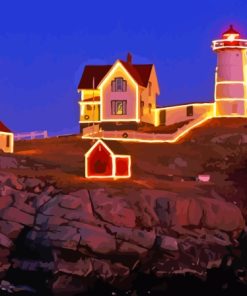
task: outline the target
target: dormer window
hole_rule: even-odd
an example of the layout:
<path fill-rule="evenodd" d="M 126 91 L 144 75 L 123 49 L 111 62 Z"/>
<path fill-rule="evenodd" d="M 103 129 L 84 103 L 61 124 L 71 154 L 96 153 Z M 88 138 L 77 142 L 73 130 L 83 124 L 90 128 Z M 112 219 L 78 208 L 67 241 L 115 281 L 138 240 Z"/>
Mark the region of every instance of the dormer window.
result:
<path fill-rule="evenodd" d="M 127 81 L 120 77 L 118 77 L 113 80 L 112 79 L 111 86 L 111 91 L 114 92 L 126 92 L 127 90 Z"/>

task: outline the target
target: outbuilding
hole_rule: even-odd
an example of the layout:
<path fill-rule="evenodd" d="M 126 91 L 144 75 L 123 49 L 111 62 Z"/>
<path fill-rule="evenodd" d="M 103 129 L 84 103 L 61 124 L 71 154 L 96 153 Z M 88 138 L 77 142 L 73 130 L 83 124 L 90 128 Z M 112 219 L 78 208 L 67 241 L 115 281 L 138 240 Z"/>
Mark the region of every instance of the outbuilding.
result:
<path fill-rule="evenodd" d="M 85 155 L 85 178 L 115 178 L 113 179 L 121 178 L 130 178 L 131 174 L 131 159 L 130 155 L 126 155 L 124 149 L 121 144 L 116 143 L 116 141 L 108 141 L 107 143 L 100 139 L 92 145 Z"/>
<path fill-rule="evenodd" d="M 14 136 L 13 132 L 0 121 L 0 151 L 2 150 L 3 152 L 12 153 L 13 153 L 14 147 Z"/>

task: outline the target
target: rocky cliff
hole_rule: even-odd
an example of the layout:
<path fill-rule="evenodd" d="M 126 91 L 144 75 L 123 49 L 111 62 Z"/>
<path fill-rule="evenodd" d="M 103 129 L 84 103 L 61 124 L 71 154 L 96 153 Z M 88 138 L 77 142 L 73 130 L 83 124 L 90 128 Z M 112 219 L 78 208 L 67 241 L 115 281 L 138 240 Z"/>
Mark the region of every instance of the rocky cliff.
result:
<path fill-rule="evenodd" d="M 137 295 L 136 284 L 140 275 L 153 277 L 157 280 L 181 274 L 190 274 L 203 281 L 207 279 L 209 269 L 233 267 L 236 276 L 244 270 L 240 260 L 242 255 L 239 240 L 245 228 L 245 222 L 240 210 L 236 205 L 221 198 L 204 196 L 185 196 L 164 190 L 120 188 L 81 189 L 73 192 L 65 193 L 57 187 L 55 182 L 45 178 L 19 177 L 3 170 L 3 163 L 8 163 L 7 167 L 16 161 L 12 158 L 2 157 L 2 169 L 0 173 L 0 277 L 2 290 L 11 292 L 16 291 L 37 292 L 42 291 L 40 295 L 88 295 L 98 284 L 111 286 L 112 295 L 117 295 L 117 291 L 124 291 L 125 295 Z M 145 293 L 152 294 L 152 288 L 148 286 Z M 245 281 L 245 275 L 241 274 L 240 280 Z M 144 280 L 139 286 L 146 287 Z"/>

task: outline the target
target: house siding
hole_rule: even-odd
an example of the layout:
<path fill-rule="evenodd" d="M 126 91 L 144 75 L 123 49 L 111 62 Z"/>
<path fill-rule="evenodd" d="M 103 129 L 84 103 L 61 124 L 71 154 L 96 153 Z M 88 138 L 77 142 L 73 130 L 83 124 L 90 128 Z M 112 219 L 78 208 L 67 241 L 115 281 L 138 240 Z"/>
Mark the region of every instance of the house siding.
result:
<path fill-rule="evenodd" d="M 104 121 L 110 120 L 123 121 L 129 120 L 130 121 L 138 121 L 136 114 L 136 86 L 124 71 L 123 71 L 119 65 L 116 69 L 112 75 L 107 78 L 107 82 L 103 85 L 101 94 L 102 110 L 102 116 L 101 120 Z M 116 115 L 112 114 L 111 105 L 112 100 L 127 100 L 127 110 L 126 115 Z M 112 92 L 111 87 L 111 81 L 118 77 L 121 77 L 127 81 L 127 92 Z"/>
<path fill-rule="evenodd" d="M 151 81 L 152 86 L 151 97 L 149 94 L 149 87 L 144 88 L 140 88 L 139 94 L 140 92 L 139 98 L 140 102 L 139 103 L 141 109 L 141 102 L 142 100 L 144 104 L 143 111 L 141 113 L 141 121 L 146 123 L 155 124 L 155 117 L 154 110 L 156 107 L 156 97 L 158 93 L 159 95 L 159 88 L 156 74 L 154 66 L 153 65 L 151 72 L 149 80 L 150 83 Z M 151 113 L 150 111 L 150 107 L 148 106 L 151 106 Z"/>

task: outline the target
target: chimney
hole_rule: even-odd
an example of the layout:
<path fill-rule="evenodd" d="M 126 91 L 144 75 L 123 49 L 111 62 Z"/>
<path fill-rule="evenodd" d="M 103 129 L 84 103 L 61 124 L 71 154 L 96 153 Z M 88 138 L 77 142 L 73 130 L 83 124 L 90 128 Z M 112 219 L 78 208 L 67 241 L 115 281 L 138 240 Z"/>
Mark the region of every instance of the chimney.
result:
<path fill-rule="evenodd" d="M 127 56 L 127 62 L 128 64 L 132 64 L 132 57 L 131 53 L 128 53 Z"/>

